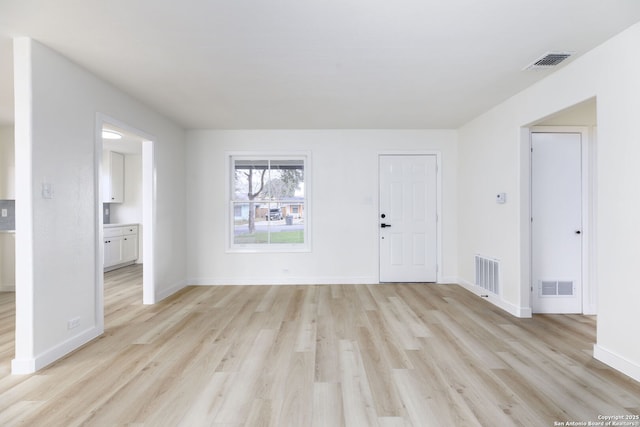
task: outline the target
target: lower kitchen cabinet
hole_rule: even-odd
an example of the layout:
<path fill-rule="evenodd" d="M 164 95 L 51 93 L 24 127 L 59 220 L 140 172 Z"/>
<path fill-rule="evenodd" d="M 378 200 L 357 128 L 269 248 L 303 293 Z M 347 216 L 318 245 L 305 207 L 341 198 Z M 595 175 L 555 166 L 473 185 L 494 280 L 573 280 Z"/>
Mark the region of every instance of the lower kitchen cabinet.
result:
<path fill-rule="evenodd" d="M 138 239 L 137 234 L 129 234 L 123 236 L 121 244 L 122 252 L 122 262 L 135 261 L 138 259 Z"/>
<path fill-rule="evenodd" d="M 115 236 L 111 237 L 105 237 L 104 242 L 104 267 L 108 268 L 121 263 L 122 257 L 122 253 L 121 246 L 122 236 Z"/>
<path fill-rule="evenodd" d="M 123 226 L 115 226 L 105 227 L 104 232 L 104 270 L 110 270 L 134 263 L 138 258 L 138 225 L 125 225 Z"/>

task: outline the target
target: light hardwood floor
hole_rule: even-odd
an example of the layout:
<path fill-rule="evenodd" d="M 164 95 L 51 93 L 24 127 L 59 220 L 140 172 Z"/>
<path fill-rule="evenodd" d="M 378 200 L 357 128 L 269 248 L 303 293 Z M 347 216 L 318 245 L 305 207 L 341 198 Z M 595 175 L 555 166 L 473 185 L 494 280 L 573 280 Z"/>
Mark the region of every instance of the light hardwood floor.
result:
<path fill-rule="evenodd" d="M 529 319 L 516 319 L 455 285 L 411 284 L 378 285 L 190 287 L 154 306 L 141 305 L 141 267 L 130 267 L 105 275 L 106 329 L 105 335 L 35 375 L 9 376 L 9 367 L 13 352 L 13 296 L 0 294 L 0 426 L 32 426 L 117 425 L 180 426 L 553 426 L 554 422 L 597 421 L 599 415 L 640 414 L 640 385 L 591 358 L 595 335 L 595 317 L 542 315 Z"/>

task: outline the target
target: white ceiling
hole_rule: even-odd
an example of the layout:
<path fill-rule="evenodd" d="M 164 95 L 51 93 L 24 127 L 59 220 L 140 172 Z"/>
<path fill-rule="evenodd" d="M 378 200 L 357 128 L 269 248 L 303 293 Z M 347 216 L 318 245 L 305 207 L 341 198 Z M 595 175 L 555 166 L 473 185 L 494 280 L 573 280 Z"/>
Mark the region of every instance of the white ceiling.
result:
<path fill-rule="evenodd" d="M 235 0 L 0 0 L 0 124 L 13 122 L 10 36 L 27 35 L 54 49 L 188 128 L 455 128 L 546 76 L 551 71 L 521 71 L 546 51 L 576 51 L 575 58 L 640 20 L 640 0 Z"/>

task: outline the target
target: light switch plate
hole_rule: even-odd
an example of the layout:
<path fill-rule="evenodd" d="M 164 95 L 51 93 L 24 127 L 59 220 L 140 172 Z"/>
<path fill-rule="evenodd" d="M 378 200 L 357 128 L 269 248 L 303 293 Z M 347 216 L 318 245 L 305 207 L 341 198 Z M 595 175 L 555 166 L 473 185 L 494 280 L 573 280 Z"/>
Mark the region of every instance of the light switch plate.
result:
<path fill-rule="evenodd" d="M 1 211 L 1 217 L 7 217 L 8 215 L 8 210 L 5 208 L 4 207 Z"/>

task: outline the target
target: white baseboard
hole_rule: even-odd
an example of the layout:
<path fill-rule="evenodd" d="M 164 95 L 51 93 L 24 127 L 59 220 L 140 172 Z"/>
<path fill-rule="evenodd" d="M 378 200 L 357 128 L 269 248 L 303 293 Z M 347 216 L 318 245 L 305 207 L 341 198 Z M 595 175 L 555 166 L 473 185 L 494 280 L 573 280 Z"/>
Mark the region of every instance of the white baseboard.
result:
<path fill-rule="evenodd" d="M 109 267 L 105 267 L 102 271 L 107 272 L 122 268 L 130 265 L 134 265 L 136 263 L 133 261 L 129 261 L 124 263 L 115 265 Z"/>
<path fill-rule="evenodd" d="M 378 277 L 342 277 L 328 276 L 326 277 L 284 277 L 262 278 L 251 277 L 227 278 L 192 278 L 188 280 L 188 285 L 199 286 L 245 285 L 308 285 L 331 284 L 379 284 Z"/>
<path fill-rule="evenodd" d="M 521 318 L 528 318 L 532 317 L 532 309 L 529 307 L 524 307 L 518 306 L 504 300 L 498 296 L 487 292 L 487 291 L 463 279 L 458 279 L 459 285 L 479 297 L 482 295 L 487 295 L 487 297 L 481 297 L 484 299 L 512 315 Z"/>
<path fill-rule="evenodd" d="M 596 344 L 593 346 L 593 357 L 616 370 L 630 377 L 636 381 L 640 382 L 640 365 L 629 360 Z"/>
<path fill-rule="evenodd" d="M 311 285 L 334 284 L 380 284 L 378 277 L 369 276 L 349 277 L 343 277 L 327 276 L 325 277 L 286 277 L 264 278 L 191 278 L 187 281 L 187 285 L 198 286 L 213 286 L 236 285 Z M 442 284 L 458 284 L 458 278 L 446 276 L 441 278 L 437 283 Z"/>
<path fill-rule="evenodd" d="M 32 358 L 24 359 L 12 359 L 12 374 L 17 375 L 31 374 L 54 362 L 99 336 L 103 334 L 103 328 L 93 327 L 71 338 Z"/>
<path fill-rule="evenodd" d="M 29 359 L 13 359 L 11 362 L 11 375 L 24 375 L 34 373 L 37 369 L 36 370 L 35 358 Z"/>
<path fill-rule="evenodd" d="M 152 304 L 155 303 L 159 302 L 168 297 L 172 295 L 186 287 L 187 285 L 186 281 L 181 281 L 178 283 L 173 285 L 166 289 L 161 290 L 157 292 L 155 300 Z"/>

